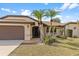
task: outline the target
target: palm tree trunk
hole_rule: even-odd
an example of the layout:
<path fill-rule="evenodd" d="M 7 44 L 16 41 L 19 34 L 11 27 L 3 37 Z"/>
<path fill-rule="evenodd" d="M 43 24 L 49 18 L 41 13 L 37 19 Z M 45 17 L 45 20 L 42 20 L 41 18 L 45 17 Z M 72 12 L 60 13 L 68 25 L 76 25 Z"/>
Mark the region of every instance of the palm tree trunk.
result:
<path fill-rule="evenodd" d="M 55 36 L 55 26 L 53 29 L 53 36 Z"/>
<path fill-rule="evenodd" d="M 52 19 L 51 17 L 50 24 L 50 34 L 52 37 Z"/>
<path fill-rule="evenodd" d="M 49 35 L 51 35 L 51 25 L 49 28 Z"/>
<path fill-rule="evenodd" d="M 43 27 L 42 23 L 39 24 L 40 36 L 40 42 L 43 42 L 44 33 L 43 32 Z"/>

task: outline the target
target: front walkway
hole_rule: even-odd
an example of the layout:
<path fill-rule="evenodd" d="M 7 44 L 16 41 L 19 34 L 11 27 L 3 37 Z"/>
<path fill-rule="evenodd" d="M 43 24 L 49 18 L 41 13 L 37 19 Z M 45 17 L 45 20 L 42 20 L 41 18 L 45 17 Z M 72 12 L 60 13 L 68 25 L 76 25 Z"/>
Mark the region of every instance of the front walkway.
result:
<path fill-rule="evenodd" d="M 0 56 L 7 56 L 8 55 L 16 48 L 24 41 L 22 40 L 0 40 Z"/>
<path fill-rule="evenodd" d="M 25 40 L 24 39 L 23 44 L 37 44 L 41 42 L 40 38 L 33 38 L 30 40 Z"/>

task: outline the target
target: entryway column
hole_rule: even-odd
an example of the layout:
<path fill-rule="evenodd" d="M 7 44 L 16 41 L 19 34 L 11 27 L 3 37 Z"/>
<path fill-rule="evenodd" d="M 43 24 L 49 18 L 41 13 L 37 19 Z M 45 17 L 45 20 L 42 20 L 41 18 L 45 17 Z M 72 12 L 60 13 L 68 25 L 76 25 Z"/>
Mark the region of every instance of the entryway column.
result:
<path fill-rule="evenodd" d="M 25 32 L 25 40 L 30 40 L 31 38 L 31 28 L 30 24 L 27 24 L 24 26 L 25 30 L 24 34 Z"/>

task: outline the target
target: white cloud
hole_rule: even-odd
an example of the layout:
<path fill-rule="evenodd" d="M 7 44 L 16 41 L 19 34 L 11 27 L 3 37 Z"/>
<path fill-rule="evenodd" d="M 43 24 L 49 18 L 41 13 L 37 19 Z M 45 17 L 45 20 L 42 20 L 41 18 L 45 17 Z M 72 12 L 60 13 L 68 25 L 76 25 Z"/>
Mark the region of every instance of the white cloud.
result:
<path fill-rule="evenodd" d="M 62 22 L 65 23 L 70 22 L 68 21 L 72 20 L 72 17 L 68 15 L 67 16 L 63 16 L 62 19 L 63 19 Z"/>
<path fill-rule="evenodd" d="M 12 11 L 12 13 L 16 13 L 16 11 Z"/>
<path fill-rule="evenodd" d="M 21 11 L 24 11 L 24 9 L 21 9 Z"/>
<path fill-rule="evenodd" d="M 62 5 L 60 9 L 63 10 L 67 9 L 71 4 L 69 3 L 64 3 L 63 6 Z"/>
<path fill-rule="evenodd" d="M 59 18 L 63 16 L 60 15 L 58 15 L 54 17 L 59 17 Z"/>
<path fill-rule="evenodd" d="M 48 5 L 48 3 L 44 3 L 44 5 Z"/>
<path fill-rule="evenodd" d="M 42 21 L 50 21 L 50 18 L 46 17 L 43 17 Z"/>
<path fill-rule="evenodd" d="M 8 8 L 1 8 L 2 11 L 13 13 L 15 13 L 17 12 Z"/>
<path fill-rule="evenodd" d="M 54 9 L 55 11 L 62 12 L 62 10 L 60 9 Z"/>
<path fill-rule="evenodd" d="M 76 22 L 78 20 L 70 20 L 70 22 Z"/>
<path fill-rule="evenodd" d="M 43 21 L 50 21 L 50 18 L 47 17 L 43 17 Z M 62 20 L 62 16 L 60 15 L 58 15 L 52 18 L 60 18 L 58 19 Z"/>
<path fill-rule="evenodd" d="M 11 12 L 10 9 L 6 8 L 1 8 L 2 11 Z"/>
<path fill-rule="evenodd" d="M 79 6 L 79 4 L 77 3 L 64 3 L 62 7 L 61 5 L 60 9 L 63 11 L 68 8 L 68 9 L 72 9 Z"/>
<path fill-rule="evenodd" d="M 69 16 L 63 16 L 62 19 L 62 23 L 73 22 L 74 22 L 78 20 L 76 18 L 72 18 L 74 17 L 72 16 L 67 15 Z"/>
<path fill-rule="evenodd" d="M 69 8 L 70 9 L 74 8 L 78 6 L 79 6 L 79 4 L 75 3 L 74 3 L 70 5 Z"/>
<path fill-rule="evenodd" d="M 58 15 L 53 18 L 60 18 L 62 21 L 62 16 L 60 15 Z"/>
<path fill-rule="evenodd" d="M 65 16 L 66 18 L 70 18 L 70 16 Z"/>
<path fill-rule="evenodd" d="M 29 10 L 23 10 L 23 8 L 21 11 L 21 15 L 29 15 L 27 16 L 31 15 L 31 11 Z"/>

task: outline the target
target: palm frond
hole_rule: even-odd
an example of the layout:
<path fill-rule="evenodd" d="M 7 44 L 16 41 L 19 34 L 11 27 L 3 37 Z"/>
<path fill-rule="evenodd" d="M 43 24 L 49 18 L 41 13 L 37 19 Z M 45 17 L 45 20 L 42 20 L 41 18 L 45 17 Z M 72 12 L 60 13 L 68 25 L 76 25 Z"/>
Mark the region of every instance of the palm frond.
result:
<path fill-rule="evenodd" d="M 50 10 L 47 10 L 45 14 L 46 16 L 51 18 L 51 19 L 57 15 L 58 13 L 59 15 L 59 11 L 57 11 L 53 9 L 48 9 Z"/>
<path fill-rule="evenodd" d="M 42 17 L 44 16 L 44 10 L 40 10 L 42 9 L 38 10 L 34 10 L 32 13 L 32 15 L 38 19 L 40 21 L 42 21 Z"/>

